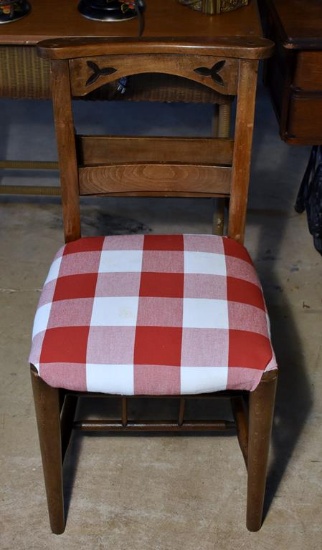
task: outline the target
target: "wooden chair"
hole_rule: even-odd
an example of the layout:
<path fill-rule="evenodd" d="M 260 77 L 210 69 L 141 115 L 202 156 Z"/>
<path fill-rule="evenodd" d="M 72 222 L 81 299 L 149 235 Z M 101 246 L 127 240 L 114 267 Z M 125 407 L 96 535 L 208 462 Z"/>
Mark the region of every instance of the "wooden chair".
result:
<path fill-rule="evenodd" d="M 255 532 L 261 525 L 277 374 L 263 295 L 253 265 L 243 244 L 249 175 L 257 70 L 262 44 L 237 42 L 229 48 L 219 40 L 205 50 L 192 44 L 164 42 L 158 56 L 153 41 L 93 40 L 70 40 L 45 41 L 39 45 L 39 54 L 51 62 L 52 93 L 60 167 L 65 244 L 55 257 L 46 280 L 35 319 L 30 364 L 51 528 L 57 534 L 64 531 L 63 461 L 73 429 L 113 431 L 166 431 L 179 432 L 235 428 L 248 471 L 247 528 Z M 156 138 L 77 135 L 74 124 L 72 97 L 82 97 L 120 77 L 148 72 L 170 74 L 191 80 L 225 96 L 235 96 L 236 116 L 233 138 Z M 79 195 L 130 196 L 220 197 L 229 200 L 228 237 L 212 235 L 138 235 L 81 238 Z M 227 397 L 231 402 L 235 422 L 199 420 L 194 422 L 185 418 L 186 399 L 196 397 Z M 178 400 L 177 420 L 138 420 L 128 415 L 128 400 L 144 396 Z M 119 396 L 121 408 L 120 419 L 74 419 L 79 396 Z"/>

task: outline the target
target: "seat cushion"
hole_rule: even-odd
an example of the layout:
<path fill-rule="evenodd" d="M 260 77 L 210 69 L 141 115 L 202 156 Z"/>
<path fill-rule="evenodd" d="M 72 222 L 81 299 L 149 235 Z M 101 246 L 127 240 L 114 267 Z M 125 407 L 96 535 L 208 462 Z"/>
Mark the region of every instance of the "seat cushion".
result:
<path fill-rule="evenodd" d="M 88 391 L 128 395 L 169 395 L 194 394 L 231 389 L 255 390 L 264 371 L 277 368 L 269 336 L 269 323 L 262 290 L 247 249 L 232 239 L 210 235 L 130 235 L 83 238 L 62 247 L 53 261 L 41 295 L 34 323 L 30 361 L 36 368 L 41 378 L 51 386 L 80 391 Z"/>

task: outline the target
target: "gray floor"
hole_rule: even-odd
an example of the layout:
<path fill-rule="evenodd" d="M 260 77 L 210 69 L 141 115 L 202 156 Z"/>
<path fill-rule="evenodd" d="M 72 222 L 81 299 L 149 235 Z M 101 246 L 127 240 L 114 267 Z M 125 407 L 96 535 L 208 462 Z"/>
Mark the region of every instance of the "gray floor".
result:
<path fill-rule="evenodd" d="M 322 548 L 321 516 L 322 498 L 321 446 L 322 380 L 321 361 L 322 257 L 314 250 L 304 217 L 295 213 L 293 207 L 297 189 L 307 161 L 308 149 L 288 146 L 279 139 L 276 120 L 265 90 L 259 88 L 247 233 L 246 241 L 261 277 L 271 315 L 273 339 L 280 367 L 280 374 L 268 485 L 265 521 L 260 533 L 252 534 L 245 529 L 246 475 L 243 460 L 234 437 L 87 437 L 74 439 L 67 463 L 68 511 L 66 531 L 62 536 L 51 535 L 49 528 L 27 361 L 33 316 L 46 270 L 53 253 L 63 241 L 59 205 L 55 198 L 0 197 L 1 314 L 0 318 L 1 354 L 1 468 L 0 549 L 70 549 L 193 550 L 246 548 L 255 550 L 279 548 L 297 550 Z M 162 202 L 112 199 L 104 202 L 102 207 L 85 203 L 85 233 L 95 234 L 95 224 L 103 231 L 211 231 L 211 204 L 205 200 L 166 200 Z M 2 120 L 0 158 L 52 159 L 56 157 L 49 103 L 1 100 Z M 87 126 L 105 119 L 112 131 L 150 128 L 150 134 L 163 133 L 158 121 L 176 133 L 204 132 L 209 115 L 208 107 L 132 105 L 104 106 L 79 106 L 81 123 Z M 1 184 L 57 184 L 57 174 L 2 173 Z M 81 447 L 81 456 L 75 466 L 71 460 Z"/>

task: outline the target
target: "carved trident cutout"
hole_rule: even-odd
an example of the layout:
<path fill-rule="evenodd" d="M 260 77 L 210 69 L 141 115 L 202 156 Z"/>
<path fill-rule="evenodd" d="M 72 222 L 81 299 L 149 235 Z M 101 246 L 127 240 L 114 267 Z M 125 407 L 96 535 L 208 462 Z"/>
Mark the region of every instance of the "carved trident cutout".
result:
<path fill-rule="evenodd" d="M 193 70 L 199 75 L 207 77 L 211 77 L 214 82 L 221 86 L 225 85 L 223 80 L 221 76 L 218 74 L 220 71 L 224 66 L 226 62 L 225 63 L 225 60 L 217 62 L 211 69 L 210 69 L 206 67 L 201 67 Z"/>
<path fill-rule="evenodd" d="M 99 68 L 97 64 L 91 61 L 87 61 L 87 65 L 93 72 L 93 73 L 88 79 L 86 82 L 86 86 L 92 84 L 98 80 L 101 76 L 105 76 L 110 75 L 118 71 L 114 67 Z"/>

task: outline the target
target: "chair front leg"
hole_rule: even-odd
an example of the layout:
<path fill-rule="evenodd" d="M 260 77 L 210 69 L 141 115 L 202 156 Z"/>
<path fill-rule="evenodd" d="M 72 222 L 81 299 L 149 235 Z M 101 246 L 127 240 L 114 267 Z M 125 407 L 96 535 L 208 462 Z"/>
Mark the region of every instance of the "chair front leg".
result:
<path fill-rule="evenodd" d="M 261 528 L 265 492 L 268 460 L 274 409 L 277 379 L 277 371 L 272 371 L 264 374 L 260 383 L 254 392 L 250 392 L 249 401 L 249 430 L 248 453 L 248 481 L 247 504 L 247 528 L 251 531 L 257 531 Z"/>
<path fill-rule="evenodd" d="M 61 440 L 60 409 L 60 390 L 49 386 L 39 377 L 34 367 L 31 365 L 31 375 L 35 406 L 39 438 L 45 483 L 47 498 L 49 518 L 52 532 L 56 534 L 60 534 L 65 530 L 64 510 L 63 487 L 62 455 Z"/>

